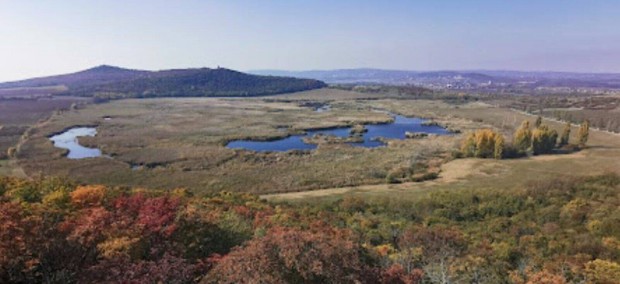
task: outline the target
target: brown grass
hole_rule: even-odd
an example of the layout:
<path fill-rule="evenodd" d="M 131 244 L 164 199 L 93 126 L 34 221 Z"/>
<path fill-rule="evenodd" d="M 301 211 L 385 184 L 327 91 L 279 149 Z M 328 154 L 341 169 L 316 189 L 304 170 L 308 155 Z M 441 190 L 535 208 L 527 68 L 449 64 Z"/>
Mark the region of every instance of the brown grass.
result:
<path fill-rule="evenodd" d="M 318 150 L 304 153 L 256 153 L 248 151 L 228 149 L 223 146 L 228 141 L 238 139 L 269 139 L 299 132 L 305 129 L 391 121 L 389 114 L 372 111 L 371 103 L 357 99 L 359 94 L 338 90 L 319 90 L 298 94 L 306 99 L 310 96 L 331 97 L 332 111 L 319 113 L 308 107 L 301 107 L 299 101 L 273 100 L 276 96 L 265 98 L 241 99 L 192 98 L 125 100 L 92 106 L 53 117 L 48 123 L 36 128 L 19 153 L 20 163 L 28 173 L 66 176 L 83 182 L 143 186 L 154 188 L 188 187 L 198 192 L 213 192 L 222 190 L 261 193 L 313 190 L 323 188 L 384 183 L 386 174 L 395 167 L 408 166 L 414 158 L 422 162 L 436 158 L 454 145 L 455 137 L 438 137 L 436 141 L 428 139 L 397 141 L 387 147 L 367 149 L 340 144 L 321 145 Z M 98 135 L 93 138 L 87 137 L 80 139 L 81 143 L 102 149 L 104 153 L 113 157 L 76 160 L 63 158 L 63 151 L 53 147 L 47 136 L 75 125 L 98 125 Z M 139 170 L 130 170 L 131 165 L 140 165 Z M 344 95 L 342 100 L 334 99 Z"/>
<path fill-rule="evenodd" d="M 455 190 L 462 189 L 477 189 L 494 188 L 515 189 L 533 181 L 556 178 L 564 176 L 568 177 L 586 175 L 594 175 L 609 172 L 620 173 L 620 135 L 591 130 L 589 147 L 581 152 L 564 155 L 548 155 L 509 160 L 471 159 L 459 159 L 444 164 L 439 179 L 429 182 L 394 185 L 379 185 L 326 189 L 317 192 L 265 195 L 261 197 L 274 201 L 316 202 L 328 199 L 335 199 L 347 195 L 355 195 L 368 197 L 377 196 L 397 196 L 402 199 L 415 198 L 434 190 L 445 189 Z M 476 120 L 482 125 L 509 130 L 514 129 L 522 120 L 527 119 L 533 122 L 536 117 L 484 104 L 472 104 L 456 109 L 450 106 L 438 104 L 436 108 L 423 108 L 422 113 L 431 112 L 439 116 L 450 116 L 457 119 Z M 560 131 L 564 124 L 544 119 L 544 123 Z M 404 107 L 414 112 L 418 109 L 413 101 L 409 104 L 402 102 Z M 571 140 L 575 142 L 577 129 L 573 127 Z"/>

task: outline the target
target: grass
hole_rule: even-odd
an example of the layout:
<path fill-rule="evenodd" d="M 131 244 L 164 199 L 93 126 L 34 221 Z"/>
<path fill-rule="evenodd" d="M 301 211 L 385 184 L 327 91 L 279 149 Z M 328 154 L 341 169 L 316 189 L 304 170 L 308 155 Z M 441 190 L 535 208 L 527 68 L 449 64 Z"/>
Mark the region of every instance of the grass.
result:
<path fill-rule="evenodd" d="M 409 166 L 412 160 L 442 160 L 449 148 L 454 147 L 455 137 L 438 137 L 434 139 L 395 141 L 387 147 L 372 149 L 359 148 L 341 144 L 323 144 L 313 152 L 259 153 L 224 148 L 225 142 L 238 139 L 271 139 L 300 132 L 306 129 L 391 121 L 390 115 L 374 111 L 378 94 L 368 101 L 368 95 L 340 90 L 323 89 L 293 94 L 250 99 L 189 98 L 122 100 L 88 107 L 53 117 L 33 130 L 30 137 L 22 146 L 18 155 L 20 164 L 28 174 L 42 173 L 46 175 L 67 176 L 82 182 L 162 188 L 186 187 L 200 193 L 213 192 L 224 190 L 262 194 L 383 183 L 388 172 L 397 167 Z M 98 148 L 113 158 L 100 158 L 77 160 L 66 159 L 62 150 L 53 147 L 47 136 L 75 125 L 98 125 L 98 136 L 80 138 L 82 144 Z M 331 111 L 317 113 L 310 107 L 303 107 L 303 102 L 319 97 L 328 100 L 332 107 Z M 132 165 L 139 165 L 139 170 L 131 170 Z M 395 99 L 383 97 L 387 103 Z"/>
<path fill-rule="evenodd" d="M 358 195 L 373 198 L 414 199 L 433 190 L 445 190 L 497 188 L 513 189 L 535 181 L 559 176 L 590 175 L 611 171 L 620 172 L 620 163 L 616 160 L 620 153 L 619 135 L 592 130 L 588 149 L 578 153 L 511 160 L 460 159 L 446 163 L 446 154 L 457 145 L 461 135 L 393 141 L 387 147 L 372 149 L 356 148 L 340 144 L 323 144 L 314 152 L 262 153 L 224 148 L 227 141 L 238 139 L 272 139 L 301 132 L 305 129 L 383 122 L 390 120 L 390 116 L 374 110 L 385 110 L 409 116 L 430 118 L 441 125 L 464 132 L 485 127 L 502 131 L 509 137 L 525 118 L 533 123 L 536 117 L 479 102 L 455 105 L 438 100 L 414 100 L 392 95 L 367 94 L 331 89 L 322 89 L 293 94 L 247 99 L 190 98 L 127 100 L 95 105 L 57 115 L 33 129 L 19 151 L 19 164 L 29 175 L 40 174 L 66 176 L 82 182 L 162 188 L 186 187 L 200 193 L 216 192 L 221 190 L 257 193 L 270 200 L 281 202 L 319 202 L 338 199 L 345 195 Z M 97 137 L 85 137 L 80 140 L 82 144 L 99 148 L 112 157 L 77 160 L 65 159 L 62 150 L 53 147 L 46 136 L 76 125 L 98 125 Z M 421 160 L 424 170 L 433 171 L 441 167 L 440 179 L 418 183 L 386 184 L 386 177 L 389 173 L 412 165 Z M 315 112 L 309 103 L 330 103 L 331 111 Z M 565 126 L 561 123 L 545 120 L 546 124 L 559 131 Z M 572 141 L 576 141 L 577 127 L 573 127 Z M 139 165 L 138 170 L 130 170 L 133 165 Z"/>
<path fill-rule="evenodd" d="M 86 101 L 85 99 L 68 97 L 43 97 L 35 98 L 42 92 L 49 92 L 49 90 L 44 88 L 35 88 L 33 89 L 0 89 L 0 160 L 5 159 L 8 148 L 16 145 L 19 141 L 21 136 L 32 126 L 37 123 L 45 120 L 58 110 L 67 109 L 75 102 Z M 10 95 L 20 97 L 23 98 L 6 98 Z M 27 96 L 32 96 L 27 99 L 23 99 Z"/>
<path fill-rule="evenodd" d="M 620 173 L 620 135 L 591 130 L 590 135 L 589 148 L 580 152 L 566 155 L 550 155 L 511 160 L 467 159 L 454 160 L 443 165 L 439 179 L 430 182 L 389 185 L 384 184 L 342 188 L 336 188 L 310 192 L 266 195 L 261 196 L 275 202 L 323 202 L 335 200 L 347 195 L 362 196 L 368 198 L 397 198 L 402 200 L 415 199 L 432 191 L 443 190 L 476 189 L 486 189 L 497 188 L 510 190 L 523 186 L 528 183 L 565 176 L 594 175 L 609 172 Z M 436 107 L 420 106 L 416 101 L 399 103 L 401 108 L 414 113 L 419 110 L 423 113 L 444 117 L 448 116 L 456 120 L 478 121 L 482 125 L 508 131 L 517 126 L 522 120 L 527 119 L 533 122 L 536 117 L 523 114 L 510 110 L 477 103 L 456 107 L 436 102 Z M 558 130 L 562 130 L 563 124 L 548 120 L 543 122 Z M 576 141 L 577 127 L 573 127 L 571 140 Z M 386 101 L 382 104 L 390 104 L 393 102 Z"/>
<path fill-rule="evenodd" d="M 0 98 L 26 98 L 47 97 L 53 94 L 68 90 L 63 86 L 45 86 L 43 87 L 33 87 L 11 88 L 6 88 L 0 89 Z"/>
<path fill-rule="evenodd" d="M 0 176 L 11 176 L 23 178 L 27 177 L 25 173 L 23 171 L 17 164 L 15 160 L 0 160 Z"/>

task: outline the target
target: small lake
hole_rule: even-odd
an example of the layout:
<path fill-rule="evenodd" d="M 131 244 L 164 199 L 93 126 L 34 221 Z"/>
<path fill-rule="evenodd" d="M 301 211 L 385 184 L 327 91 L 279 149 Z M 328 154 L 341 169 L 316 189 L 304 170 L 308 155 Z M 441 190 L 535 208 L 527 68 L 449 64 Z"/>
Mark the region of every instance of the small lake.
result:
<path fill-rule="evenodd" d="M 363 142 L 355 143 L 347 143 L 353 146 L 359 147 L 372 148 L 386 145 L 377 138 L 396 139 L 405 139 L 406 132 L 419 132 L 442 135 L 451 133 L 444 128 L 435 125 L 429 126 L 422 125 L 426 120 L 418 118 L 410 118 L 399 115 L 394 115 L 394 123 L 365 125 L 367 132 L 363 134 Z M 262 141 L 238 140 L 230 142 L 226 147 L 231 148 L 238 148 L 262 152 L 271 151 L 306 150 L 316 149 L 317 145 L 303 142 L 303 137 L 311 137 L 317 134 L 330 135 L 345 138 L 349 136 L 351 127 L 343 127 L 321 130 L 308 130 L 304 135 L 294 135 L 281 139 L 270 141 Z"/>
<path fill-rule="evenodd" d="M 60 148 L 68 150 L 67 158 L 72 159 L 81 159 L 85 158 L 98 157 L 102 156 L 101 150 L 95 148 L 91 148 L 85 147 L 79 144 L 77 137 L 89 136 L 94 137 L 97 133 L 96 129 L 92 127 L 76 127 L 68 130 L 62 133 L 53 136 L 48 138 L 53 142 L 54 146 Z"/>
<path fill-rule="evenodd" d="M 327 104 L 323 105 L 322 105 L 315 108 L 315 112 L 320 112 L 318 113 L 326 112 L 331 110 L 331 106 Z"/>

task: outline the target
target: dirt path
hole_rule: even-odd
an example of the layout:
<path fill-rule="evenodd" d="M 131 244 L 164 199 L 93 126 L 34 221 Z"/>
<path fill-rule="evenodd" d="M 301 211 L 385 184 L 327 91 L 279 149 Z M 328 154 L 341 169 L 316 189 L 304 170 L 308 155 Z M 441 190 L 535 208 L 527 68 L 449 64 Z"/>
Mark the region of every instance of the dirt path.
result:
<path fill-rule="evenodd" d="M 358 192 L 383 191 L 388 191 L 409 190 L 418 188 L 431 187 L 440 184 L 447 184 L 459 181 L 477 172 L 478 170 L 477 164 L 480 164 L 480 161 L 475 159 L 461 159 L 451 161 L 441 166 L 441 170 L 440 177 L 432 181 L 420 182 L 411 182 L 399 184 L 388 184 L 366 185 L 348 187 L 324 189 L 308 191 L 261 195 L 260 198 L 270 200 L 277 200 L 300 199 L 311 197 L 322 197 L 337 194 L 342 194 L 354 191 Z"/>
<path fill-rule="evenodd" d="M 591 160 L 590 155 L 591 149 L 565 155 L 546 155 L 514 160 L 466 159 L 453 160 L 441 166 L 440 177 L 432 181 L 395 184 L 383 184 L 324 189 L 309 191 L 261 195 L 262 199 L 277 201 L 288 200 L 300 200 L 306 198 L 316 198 L 353 193 L 359 194 L 366 193 L 400 193 L 423 189 L 446 188 L 458 184 L 462 187 L 485 185 L 498 185 L 507 186 L 516 185 L 536 176 L 546 175 L 557 176 L 563 174 L 568 174 L 566 170 L 556 165 L 562 165 L 579 164 Z M 605 159 L 609 162 L 613 160 Z"/>

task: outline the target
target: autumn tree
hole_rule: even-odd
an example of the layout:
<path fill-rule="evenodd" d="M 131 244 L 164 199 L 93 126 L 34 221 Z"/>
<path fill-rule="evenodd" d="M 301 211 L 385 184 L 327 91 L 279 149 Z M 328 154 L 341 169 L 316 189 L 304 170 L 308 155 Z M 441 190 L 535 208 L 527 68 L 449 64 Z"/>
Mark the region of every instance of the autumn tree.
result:
<path fill-rule="evenodd" d="M 598 259 L 586 263 L 586 275 L 588 276 L 588 280 L 592 283 L 610 284 L 617 283 L 620 278 L 620 264 L 616 263 L 616 262 Z"/>
<path fill-rule="evenodd" d="M 496 133 L 489 129 L 484 129 L 476 132 L 475 140 L 476 146 L 475 156 L 481 158 L 485 158 L 492 157 L 494 152 L 495 142 Z"/>
<path fill-rule="evenodd" d="M 589 128 L 590 124 L 588 120 L 584 120 L 580 126 L 578 134 L 579 140 L 579 144 L 581 147 L 585 147 L 589 137 Z"/>
<path fill-rule="evenodd" d="M 514 134 L 514 141 L 513 143 L 518 152 L 524 153 L 527 152 L 531 145 L 532 133 L 531 129 L 530 131 L 530 126 L 529 121 L 524 121 Z"/>
<path fill-rule="evenodd" d="M 13 158 L 17 155 L 16 154 L 17 151 L 15 147 L 9 147 L 7 150 L 7 155 L 9 158 Z"/>
<path fill-rule="evenodd" d="M 571 131 L 571 123 L 569 122 L 567 122 L 562 132 L 562 134 L 560 138 L 560 142 L 559 144 L 560 146 L 564 146 L 569 144 L 570 135 Z"/>
<path fill-rule="evenodd" d="M 462 142 L 461 147 L 461 151 L 463 155 L 467 157 L 490 158 L 497 157 L 496 153 L 501 156 L 503 149 L 503 142 L 504 138 L 501 134 L 490 129 L 482 129 L 469 134 Z M 502 150 L 499 150 L 498 147 L 502 147 Z"/>
<path fill-rule="evenodd" d="M 465 139 L 461 142 L 461 153 L 466 157 L 473 157 L 476 150 L 476 139 L 475 132 L 472 132 L 467 135 Z"/>
<path fill-rule="evenodd" d="M 32 245 L 29 241 L 32 234 L 37 231 L 40 224 L 39 220 L 31 219 L 26 216 L 20 206 L 16 203 L 4 202 L 0 204 L 0 282 L 7 283 L 13 281 L 27 282 L 26 273 L 35 267 L 36 263 L 38 263 L 38 259 L 32 250 Z"/>
<path fill-rule="evenodd" d="M 73 204 L 79 207 L 88 207 L 100 205 L 104 198 L 106 193 L 106 189 L 105 186 L 99 185 L 90 185 L 86 186 L 78 186 L 75 190 L 70 193 L 71 201 Z"/>
<path fill-rule="evenodd" d="M 457 258 L 463 254 L 467 248 L 467 244 L 463 235 L 458 229 L 440 226 L 435 227 L 415 227 L 408 230 L 403 234 L 399 241 L 400 249 L 417 247 L 421 249 L 423 257 L 423 264 L 424 275 L 434 283 L 452 283 L 456 277 L 453 267 Z"/>
<path fill-rule="evenodd" d="M 266 236 L 252 240 L 245 246 L 237 249 L 225 256 L 203 280 L 202 283 L 345 283 L 377 283 L 376 279 L 370 279 L 366 265 L 362 261 L 360 253 L 361 249 L 351 238 L 347 232 L 342 230 L 328 229 L 316 232 L 286 228 L 274 228 L 268 232 Z"/>
<path fill-rule="evenodd" d="M 534 128 L 538 128 L 539 127 L 542 125 L 542 117 L 540 116 L 538 116 L 534 124 Z"/>
<path fill-rule="evenodd" d="M 398 264 L 394 264 L 386 269 L 381 273 L 381 284 L 414 284 L 423 283 L 424 275 L 423 270 L 419 269 L 414 269 L 410 272 L 407 272 L 402 266 Z"/>
<path fill-rule="evenodd" d="M 558 134 L 555 130 L 549 129 L 546 125 L 542 125 L 535 129 L 532 133 L 532 150 L 534 155 L 549 153 L 555 148 Z"/>
<path fill-rule="evenodd" d="M 503 157 L 503 153 L 505 145 L 504 144 L 504 139 L 503 135 L 497 135 L 494 142 L 494 158 L 497 159 L 502 159 Z"/>

